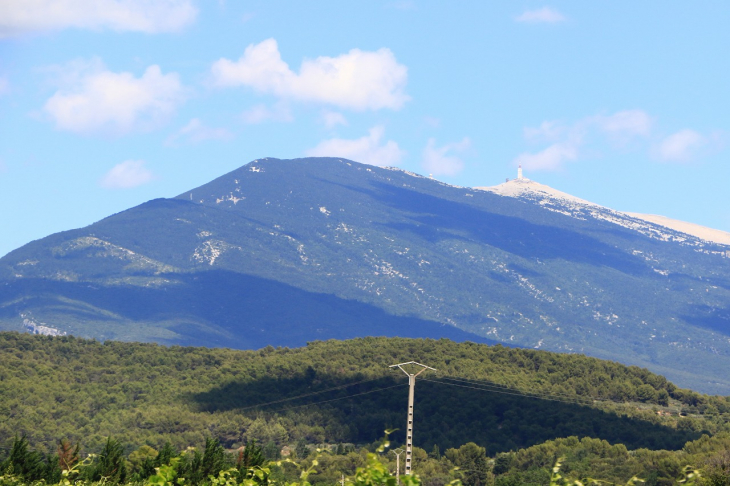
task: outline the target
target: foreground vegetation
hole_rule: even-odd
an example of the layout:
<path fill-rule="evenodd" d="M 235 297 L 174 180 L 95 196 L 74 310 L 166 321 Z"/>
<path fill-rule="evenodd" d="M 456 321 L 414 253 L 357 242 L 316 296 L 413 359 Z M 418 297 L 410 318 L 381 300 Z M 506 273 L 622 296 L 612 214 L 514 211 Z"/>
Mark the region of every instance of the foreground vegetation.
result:
<path fill-rule="evenodd" d="M 61 440 L 56 454 L 46 456 L 30 449 L 26 438 L 14 438 L 8 456 L 0 462 L 0 486 L 56 484 L 64 486 L 93 484 L 206 485 L 277 485 L 302 486 L 333 485 L 343 482 L 349 485 L 396 485 L 396 476 L 393 455 L 388 453 L 387 442 L 358 450 L 341 447 L 315 451 L 301 442 L 283 458 L 278 449 L 266 451 L 253 442 L 233 452 L 226 451 L 217 440 L 207 439 L 201 450 L 189 448 L 179 453 L 168 443 L 159 452 L 145 444 L 125 457 L 121 444 L 110 437 L 99 453 L 82 458 L 78 447 Z M 623 484 L 670 485 L 676 484 L 717 486 L 730 484 L 730 434 L 724 433 L 712 438 L 705 436 L 688 444 L 680 451 L 627 450 L 624 445 L 612 445 L 597 439 L 569 437 L 489 458 L 478 444 L 468 443 L 456 449 L 448 449 L 442 456 L 437 447 L 430 453 L 418 448 L 414 450 L 415 477 L 403 477 L 407 486 L 473 485 L 477 486 Z"/>
<path fill-rule="evenodd" d="M 0 333 L 0 449 L 0 486 L 40 481 L 53 485 L 67 481 L 136 483 L 185 479 L 185 484 L 268 482 L 279 484 L 299 482 L 304 470 L 311 485 L 340 483 L 343 475 L 356 483 L 357 471 L 394 471 L 395 454 L 376 452 L 383 430 L 402 427 L 407 393 L 406 377 L 390 370 L 388 365 L 416 359 L 439 370 L 419 377 L 416 395 L 415 467 L 425 486 L 440 486 L 459 479 L 468 485 L 552 484 L 558 459 L 563 483 L 594 478 L 622 485 L 635 477 L 649 484 L 674 484 L 698 470 L 707 484 L 724 484 L 730 462 L 730 428 L 724 423 L 730 410 L 728 397 L 713 397 L 678 388 L 646 370 L 581 356 L 445 341 L 373 338 L 311 343 L 302 349 L 268 348 L 257 351 L 172 347 L 154 345 Z M 404 443 L 401 430 L 389 436 L 395 445 Z M 251 466 L 266 477 L 250 476 Z"/>

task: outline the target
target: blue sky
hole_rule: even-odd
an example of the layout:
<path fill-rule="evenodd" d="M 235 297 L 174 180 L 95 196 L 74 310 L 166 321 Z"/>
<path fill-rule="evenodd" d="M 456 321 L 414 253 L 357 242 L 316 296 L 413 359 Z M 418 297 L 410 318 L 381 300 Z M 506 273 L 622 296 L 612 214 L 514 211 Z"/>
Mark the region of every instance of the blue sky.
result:
<path fill-rule="evenodd" d="M 260 157 L 291 158 L 318 155 L 346 157 L 365 163 L 395 166 L 463 186 L 493 186 L 514 175 L 520 162 L 527 177 L 588 200 L 620 210 L 656 214 L 730 231 L 730 55 L 730 2 L 583 2 L 288 1 L 102 0 L 4 0 L 0 10 L 0 255 L 47 234 L 83 226 L 153 198 L 174 196 Z"/>

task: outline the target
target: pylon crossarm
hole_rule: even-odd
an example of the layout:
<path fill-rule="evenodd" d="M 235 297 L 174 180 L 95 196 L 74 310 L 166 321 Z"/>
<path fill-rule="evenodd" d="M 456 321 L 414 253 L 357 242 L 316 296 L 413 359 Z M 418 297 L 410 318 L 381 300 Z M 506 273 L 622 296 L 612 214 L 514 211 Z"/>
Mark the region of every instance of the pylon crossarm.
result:
<path fill-rule="evenodd" d="M 417 373 L 412 376 L 417 376 L 424 371 L 428 370 L 437 371 L 437 370 L 433 368 L 414 361 L 407 362 L 388 366 L 391 368 L 398 368 L 406 374 L 406 375 L 411 376 L 412 374 L 405 370 L 402 366 L 409 365 L 413 365 L 420 366 L 422 369 Z"/>
<path fill-rule="evenodd" d="M 419 375 L 425 371 L 427 370 L 431 370 L 436 371 L 434 368 L 424 367 L 418 372 L 414 375 L 414 377 Z"/>

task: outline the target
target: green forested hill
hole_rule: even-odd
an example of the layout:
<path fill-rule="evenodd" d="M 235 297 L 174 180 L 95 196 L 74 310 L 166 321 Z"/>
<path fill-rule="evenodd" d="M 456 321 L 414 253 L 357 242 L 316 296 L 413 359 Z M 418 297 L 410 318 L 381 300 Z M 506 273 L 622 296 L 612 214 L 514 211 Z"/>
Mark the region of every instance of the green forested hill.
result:
<path fill-rule="evenodd" d="M 415 444 L 429 451 L 436 444 L 443 450 L 472 441 L 486 448 L 489 454 L 518 449 L 560 437 L 587 436 L 625 444 L 628 448 L 677 449 L 706 432 L 723 430 L 723 414 L 730 412 L 730 401 L 722 397 L 710 397 L 679 388 L 647 370 L 582 356 L 446 341 L 379 338 L 318 342 L 296 349 L 270 347 L 255 351 L 178 347 L 119 342 L 99 342 L 71 337 L 50 337 L 0 332 L 0 440 L 4 443 L 18 433 L 27 434 L 32 444 L 50 450 L 64 437 L 93 451 L 110 435 L 129 447 L 147 444 L 158 448 L 167 440 L 179 448 L 201 443 L 206 436 L 218 439 L 227 447 L 236 447 L 249 438 L 263 443 L 290 444 L 302 439 L 309 443 L 369 443 L 383 436 L 383 430 L 404 426 L 408 384 L 403 373 L 390 370 L 388 365 L 415 360 L 436 368 L 438 373 L 424 374 L 416 388 Z M 674 414 L 659 416 L 657 409 Z M 402 441 L 398 431 L 391 438 Z"/>

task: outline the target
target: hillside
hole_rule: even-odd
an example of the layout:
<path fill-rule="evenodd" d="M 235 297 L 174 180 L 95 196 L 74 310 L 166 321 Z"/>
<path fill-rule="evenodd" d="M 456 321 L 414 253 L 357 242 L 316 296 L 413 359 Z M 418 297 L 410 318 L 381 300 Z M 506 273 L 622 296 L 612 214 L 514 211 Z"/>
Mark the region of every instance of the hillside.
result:
<path fill-rule="evenodd" d="M 285 445 L 303 439 L 310 443 L 369 443 L 381 437 L 385 429 L 402 428 L 407 400 L 407 380 L 401 372 L 394 373 L 388 365 L 415 359 L 439 370 L 420 377 L 416 388 L 417 426 L 415 444 L 429 451 L 437 444 L 442 450 L 474 441 L 493 454 L 572 435 L 600 438 L 632 448 L 680 449 L 686 441 L 697 439 L 703 431 L 716 432 L 725 428 L 723 414 L 730 412 L 730 401 L 679 389 L 664 378 L 638 368 L 582 356 L 446 341 L 375 338 L 311 343 L 305 348 L 267 348 L 259 351 L 174 347 L 109 341 L 103 344 L 71 337 L 49 337 L 0 332 L 0 411 L 5 419 L 0 424 L 0 442 L 5 443 L 18 433 L 27 434 L 31 443 L 50 451 L 61 438 L 83 443 L 87 449 L 97 450 L 110 434 L 129 447 L 147 444 L 159 448 L 168 440 L 181 450 L 212 436 L 231 449 L 248 439 Z M 403 441 L 401 430 L 392 435 L 395 441 Z M 655 410 L 667 410 L 667 415 L 658 415 Z"/>
<path fill-rule="evenodd" d="M 83 228 L 52 235 L 19 248 L 0 260 L 0 328 L 7 330 L 39 329 L 88 337 L 251 349 L 266 346 L 300 346 L 311 340 L 379 335 L 469 340 L 592 355 L 649 368 L 684 386 L 711 393 L 730 394 L 730 380 L 724 371 L 730 364 L 730 260 L 726 256 L 727 247 L 617 212 L 543 198 L 509 197 L 488 191 L 453 186 L 398 170 L 379 168 L 340 159 L 314 158 L 292 160 L 260 159 L 173 199 L 156 199 Z"/>

